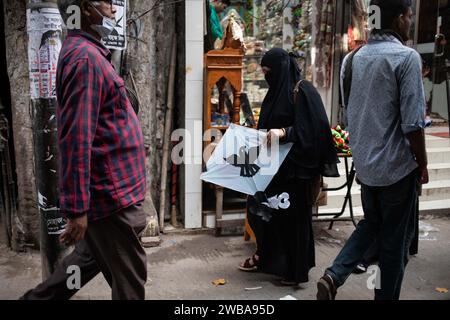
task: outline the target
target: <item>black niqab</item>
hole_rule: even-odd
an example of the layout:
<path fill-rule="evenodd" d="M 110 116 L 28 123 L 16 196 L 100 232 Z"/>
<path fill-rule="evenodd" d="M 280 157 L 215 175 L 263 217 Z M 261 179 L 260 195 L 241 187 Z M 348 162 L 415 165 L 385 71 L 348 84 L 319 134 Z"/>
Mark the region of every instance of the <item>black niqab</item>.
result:
<path fill-rule="evenodd" d="M 269 86 L 269 90 L 262 104 L 258 127 L 260 129 L 276 129 L 286 127 L 285 123 L 289 123 L 293 112 L 293 89 L 297 82 L 301 80 L 301 74 L 297 63 L 294 58 L 290 56 L 285 50 L 278 48 L 274 48 L 265 54 L 261 62 L 261 67 L 267 67 L 271 70 L 265 76 L 267 82 Z"/>

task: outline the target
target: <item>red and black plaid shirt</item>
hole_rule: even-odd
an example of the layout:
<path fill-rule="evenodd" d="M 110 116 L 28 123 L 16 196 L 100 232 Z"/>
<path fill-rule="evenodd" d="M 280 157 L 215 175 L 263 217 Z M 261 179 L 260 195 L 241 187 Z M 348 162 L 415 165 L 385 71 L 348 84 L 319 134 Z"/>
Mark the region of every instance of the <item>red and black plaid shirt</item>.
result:
<path fill-rule="evenodd" d="M 57 113 L 59 153 L 59 204 L 61 212 L 68 218 L 72 218 L 87 214 L 90 221 L 104 218 L 126 207 L 144 200 L 146 190 L 145 167 L 145 155 L 143 137 L 138 119 L 128 99 L 124 83 L 111 64 L 111 52 L 93 37 L 80 30 L 75 31 L 71 30 L 63 45 L 59 58 L 56 84 L 58 104 Z"/>

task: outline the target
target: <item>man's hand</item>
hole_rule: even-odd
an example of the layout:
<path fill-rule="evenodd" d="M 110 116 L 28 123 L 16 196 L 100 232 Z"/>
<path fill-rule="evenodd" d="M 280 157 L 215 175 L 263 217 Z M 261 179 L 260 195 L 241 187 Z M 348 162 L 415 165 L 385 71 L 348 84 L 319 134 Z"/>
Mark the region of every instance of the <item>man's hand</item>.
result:
<path fill-rule="evenodd" d="M 88 225 L 87 214 L 74 219 L 68 219 L 65 231 L 61 234 L 59 238 L 61 243 L 65 244 L 66 246 L 70 246 L 75 244 L 84 238 L 85 233 Z"/>
<path fill-rule="evenodd" d="M 429 181 L 427 166 L 428 162 L 427 159 L 427 155 L 425 145 L 425 134 L 423 129 L 416 131 L 410 133 L 406 136 L 410 143 L 410 146 L 419 167 L 420 177 L 420 184 L 427 184 Z"/>
<path fill-rule="evenodd" d="M 419 169 L 420 171 L 420 184 L 425 185 L 423 184 L 428 184 L 429 180 L 428 170 L 426 166 L 425 168 L 421 169 Z"/>
<path fill-rule="evenodd" d="M 267 144 L 270 148 L 271 143 L 275 136 L 278 140 L 279 141 L 286 136 L 286 131 L 283 129 L 271 129 L 267 134 Z"/>

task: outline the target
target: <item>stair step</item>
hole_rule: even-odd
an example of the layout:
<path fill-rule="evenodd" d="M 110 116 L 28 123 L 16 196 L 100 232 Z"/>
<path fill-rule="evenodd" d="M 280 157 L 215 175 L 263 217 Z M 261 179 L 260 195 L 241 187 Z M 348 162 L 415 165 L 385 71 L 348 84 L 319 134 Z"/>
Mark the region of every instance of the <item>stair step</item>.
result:
<path fill-rule="evenodd" d="M 427 148 L 428 161 L 430 164 L 435 163 L 450 163 L 450 147 L 444 147 L 442 148 Z"/>
<path fill-rule="evenodd" d="M 439 180 L 437 181 L 432 181 L 426 185 L 423 186 L 422 198 L 424 201 L 435 200 L 443 200 L 449 198 L 450 190 L 450 180 Z M 346 188 L 338 191 L 332 191 L 328 192 L 328 208 L 333 208 L 340 207 L 343 203 L 345 195 L 347 191 Z M 352 198 L 353 206 L 361 206 L 360 191 L 360 186 L 356 184 L 352 188 Z"/>
<path fill-rule="evenodd" d="M 432 163 L 428 165 L 429 177 L 430 181 L 446 180 L 450 180 L 450 163 Z M 335 188 L 340 186 L 344 184 L 346 180 L 345 172 L 345 168 L 339 168 L 339 172 L 341 176 L 338 178 L 324 178 L 324 182 L 327 183 L 329 188 Z"/>
<path fill-rule="evenodd" d="M 429 164 L 442 163 L 450 163 L 450 142 L 449 142 L 449 146 L 445 147 L 431 147 L 427 146 L 427 155 Z M 339 173 L 344 174 L 345 172 L 345 164 L 343 159 L 339 159 L 342 161 L 338 164 Z M 348 164 L 349 162 L 349 169 L 350 169 L 352 161 L 352 159 L 349 159 Z M 446 140 L 450 141 L 450 139 L 446 139 Z"/>
<path fill-rule="evenodd" d="M 429 148 L 437 148 L 450 147 L 450 139 L 446 138 L 436 137 L 434 136 L 426 135 L 426 147 Z"/>
<path fill-rule="evenodd" d="M 449 180 L 450 178 L 450 163 L 432 163 L 428 165 L 428 169 L 430 178 L 430 181 L 445 180 Z"/>
<path fill-rule="evenodd" d="M 425 201 L 421 199 L 419 205 L 420 214 L 423 215 L 429 214 L 450 215 L 450 199 L 442 200 L 437 200 Z M 319 207 L 319 214 L 340 212 L 342 208 L 331 208 L 327 207 Z M 354 206 L 353 208 L 354 216 L 359 217 L 363 216 L 363 210 L 362 206 Z M 350 212 L 347 207 L 345 211 L 341 217 L 346 218 L 350 217 Z M 319 219 L 325 219 L 330 217 L 319 217 Z"/>

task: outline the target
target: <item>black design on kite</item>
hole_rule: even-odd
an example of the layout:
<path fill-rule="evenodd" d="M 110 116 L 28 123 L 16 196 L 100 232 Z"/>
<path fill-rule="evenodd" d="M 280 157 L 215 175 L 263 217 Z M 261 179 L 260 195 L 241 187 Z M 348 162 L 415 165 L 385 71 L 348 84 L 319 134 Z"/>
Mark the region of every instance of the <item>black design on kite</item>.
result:
<path fill-rule="evenodd" d="M 223 158 L 226 162 L 233 166 L 241 169 L 240 176 L 245 177 L 253 177 L 259 172 L 260 168 L 255 162 L 259 156 L 260 151 L 260 147 L 249 148 L 248 153 L 243 145 L 239 150 L 239 153 L 232 155 L 227 158 Z"/>

